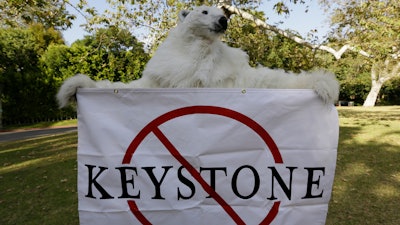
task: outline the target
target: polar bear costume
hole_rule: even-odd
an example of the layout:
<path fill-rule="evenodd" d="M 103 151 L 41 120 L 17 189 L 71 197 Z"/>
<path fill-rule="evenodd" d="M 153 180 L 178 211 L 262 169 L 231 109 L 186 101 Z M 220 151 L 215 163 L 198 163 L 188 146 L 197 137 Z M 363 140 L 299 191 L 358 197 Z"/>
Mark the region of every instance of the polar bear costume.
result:
<path fill-rule="evenodd" d="M 227 28 L 227 19 L 222 10 L 216 7 L 200 6 L 191 11 L 184 10 L 179 13 L 179 24 L 171 30 L 167 38 L 159 47 L 146 66 L 141 79 L 127 83 L 104 81 L 93 81 L 87 76 L 79 74 L 66 80 L 61 87 L 57 95 L 60 106 L 64 107 L 71 101 L 75 99 L 77 88 L 274 88 L 313 89 L 322 99 L 325 103 L 330 104 L 337 100 L 339 92 L 339 84 L 333 75 L 325 72 L 318 72 L 295 74 L 290 74 L 280 70 L 273 70 L 266 68 L 252 68 L 248 62 L 248 55 L 242 50 L 228 46 L 219 39 Z"/>

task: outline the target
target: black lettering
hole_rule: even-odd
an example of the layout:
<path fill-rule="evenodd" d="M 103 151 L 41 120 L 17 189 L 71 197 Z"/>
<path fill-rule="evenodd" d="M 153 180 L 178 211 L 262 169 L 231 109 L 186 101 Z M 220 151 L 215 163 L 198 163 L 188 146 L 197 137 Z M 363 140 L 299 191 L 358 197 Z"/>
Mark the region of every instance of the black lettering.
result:
<path fill-rule="evenodd" d="M 130 195 L 128 192 L 127 184 L 129 183 L 132 185 L 132 189 L 136 188 L 135 187 L 134 183 L 134 179 L 133 175 L 129 176 L 132 178 L 128 180 L 126 171 L 129 170 L 133 171 L 137 176 L 137 168 L 135 167 L 117 167 L 116 170 L 117 168 L 120 172 L 121 179 L 122 195 L 117 198 L 135 198 L 139 199 L 140 197 L 140 189 L 136 195 Z"/>
<path fill-rule="evenodd" d="M 106 191 L 96 180 L 100 175 L 102 173 L 109 168 L 105 167 L 99 167 L 100 169 L 98 173 L 97 173 L 95 177 L 93 177 L 93 169 L 97 166 L 91 165 L 85 165 L 88 169 L 88 177 L 89 175 L 88 184 L 88 194 L 84 197 L 93 198 L 97 199 L 96 198 L 93 194 L 92 190 L 92 186 L 94 185 L 101 195 L 100 199 L 112 199 L 113 197 L 109 194 Z"/>
<path fill-rule="evenodd" d="M 232 184 L 231 182 L 232 189 L 236 196 L 243 199 L 248 199 L 252 197 L 256 194 L 259 189 L 260 185 L 260 180 L 259 175 L 255 168 L 249 165 L 244 165 L 240 167 L 234 172 L 232 179 Z M 251 170 L 254 176 L 254 186 L 253 190 L 249 195 L 245 196 L 239 193 L 237 187 L 237 179 L 240 171 L 245 168 L 247 168 Z"/>
<path fill-rule="evenodd" d="M 189 196 L 185 196 L 181 194 L 179 187 L 177 188 L 178 196 L 178 200 L 182 199 L 186 200 L 192 198 L 195 193 L 195 185 L 188 179 L 184 176 L 183 176 L 182 172 L 183 166 L 181 166 L 178 170 L 178 179 L 184 184 L 191 190 L 191 194 Z"/>
<path fill-rule="evenodd" d="M 289 185 L 287 186 L 278 172 L 275 167 L 268 167 L 272 172 L 272 181 L 271 179 L 272 185 L 272 190 L 271 197 L 267 198 L 269 200 L 274 200 L 278 199 L 274 196 L 274 178 L 277 180 L 280 186 L 289 200 L 291 200 L 291 196 L 292 180 L 292 176 L 294 169 L 298 168 L 296 167 L 285 167 L 290 170 L 290 174 Z"/>
<path fill-rule="evenodd" d="M 161 167 L 164 168 L 164 172 L 160 180 L 161 181 L 158 181 L 153 172 L 153 169 L 156 167 L 142 167 L 142 169 L 146 171 L 151 180 L 152 181 L 155 188 L 155 196 L 151 198 L 154 199 L 165 199 L 165 198 L 161 196 L 160 186 L 164 179 L 166 174 L 167 174 L 168 170 L 172 168 L 172 166 L 165 166 Z"/>
<path fill-rule="evenodd" d="M 308 172 L 308 179 L 307 186 L 307 190 L 306 195 L 301 199 L 316 198 L 321 198 L 323 195 L 323 190 L 317 195 L 313 195 L 312 192 L 312 187 L 313 185 L 317 185 L 317 189 L 319 188 L 320 180 L 321 176 L 319 175 L 317 180 L 313 180 L 314 175 L 314 171 L 318 170 L 321 171 L 323 176 L 325 175 L 325 168 L 323 167 L 317 167 L 315 168 L 305 168 Z"/>
<path fill-rule="evenodd" d="M 225 174 L 226 177 L 227 175 L 226 167 L 200 167 L 200 173 L 205 170 L 207 171 L 208 169 L 210 172 L 210 186 L 214 191 L 216 190 L 215 183 L 216 171 L 219 170 L 223 171 Z M 211 198 L 211 196 L 207 196 L 207 198 Z"/>

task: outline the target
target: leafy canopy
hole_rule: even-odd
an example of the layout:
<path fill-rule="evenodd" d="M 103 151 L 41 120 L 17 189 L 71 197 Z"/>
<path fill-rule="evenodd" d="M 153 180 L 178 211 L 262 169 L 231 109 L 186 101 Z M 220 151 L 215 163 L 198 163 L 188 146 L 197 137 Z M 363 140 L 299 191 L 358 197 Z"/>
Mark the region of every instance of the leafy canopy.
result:
<path fill-rule="evenodd" d="M 69 4 L 69 0 L 4 0 L 0 2 L 0 27 L 14 27 L 27 26 L 33 23 L 39 23 L 43 25 L 47 28 L 54 28 L 62 30 L 67 28 L 71 26 L 73 21 L 76 17 L 68 12 L 66 9 L 67 4 Z"/>

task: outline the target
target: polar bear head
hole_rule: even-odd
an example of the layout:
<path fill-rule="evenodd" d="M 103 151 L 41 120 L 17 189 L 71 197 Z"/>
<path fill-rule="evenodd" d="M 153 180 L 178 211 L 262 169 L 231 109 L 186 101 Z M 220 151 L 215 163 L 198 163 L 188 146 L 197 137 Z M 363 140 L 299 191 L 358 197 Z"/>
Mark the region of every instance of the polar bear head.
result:
<path fill-rule="evenodd" d="M 218 37 L 226 31 L 227 27 L 227 18 L 222 10 L 218 8 L 214 7 L 204 6 L 199 7 L 195 8 L 191 11 L 186 10 L 182 10 L 179 14 L 179 23 L 177 27 L 184 28 L 184 32 L 188 32 L 193 35 L 199 37 L 207 39 L 214 39 Z"/>

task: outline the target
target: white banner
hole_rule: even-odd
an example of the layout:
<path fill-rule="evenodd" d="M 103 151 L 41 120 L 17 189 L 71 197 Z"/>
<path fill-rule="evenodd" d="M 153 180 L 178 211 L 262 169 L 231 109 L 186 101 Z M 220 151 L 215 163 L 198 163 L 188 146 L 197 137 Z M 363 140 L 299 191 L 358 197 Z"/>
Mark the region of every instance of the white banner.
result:
<path fill-rule="evenodd" d="M 331 195 L 336 162 L 338 138 L 338 118 L 336 109 L 323 103 L 312 90 L 209 89 L 81 89 L 77 93 L 78 105 L 78 188 L 80 224 L 85 225 L 135 224 L 208 225 L 250 224 L 303 225 L 324 224 Z"/>

